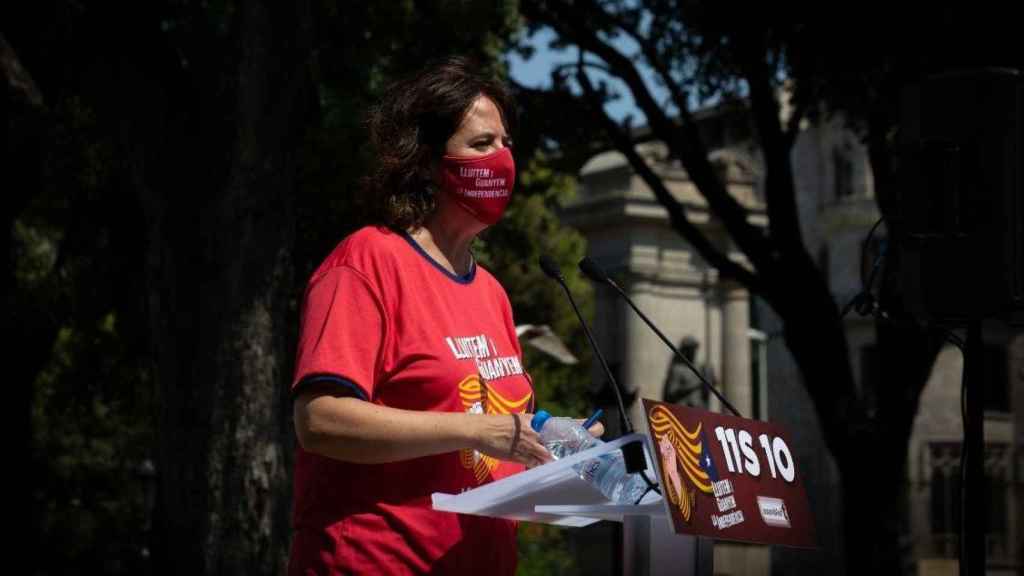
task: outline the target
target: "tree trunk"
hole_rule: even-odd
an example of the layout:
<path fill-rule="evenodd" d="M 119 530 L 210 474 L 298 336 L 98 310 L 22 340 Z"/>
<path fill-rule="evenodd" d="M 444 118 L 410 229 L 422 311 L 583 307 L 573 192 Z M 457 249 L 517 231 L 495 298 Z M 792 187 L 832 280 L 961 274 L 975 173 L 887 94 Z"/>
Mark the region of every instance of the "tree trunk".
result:
<path fill-rule="evenodd" d="M 837 459 L 843 478 L 844 524 L 848 574 L 900 574 L 908 572 L 904 565 L 910 552 L 904 539 L 908 531 L 907 455 L 915 416 L 918 409 L 920 397 L 941 342 L 927 333 L 898 310 L 893 310 L 898 321 L 881 321 L 877 322 L 878 377 L 876 381 L 864 383 L 868 390 L 866 401 L 870 425 L 852 438 L 846 453 Z"/>
<path fill-rule="evenodd" d="M 804 379 L 805 384 L 821 420 L 826 442 L 834 457 L 841 476 L 841 500 L 843 504 L 843 543 L 847 574 L 901 574 L 905 551 L 900 539 L 905 531 L 907 449 L 920 395 L 940 344 L 894 304 L 889 311 L 891 320 L 878 322 L 877 348 L 879 355 L 879 380 L 855 386 L 845 331 L 836 306 L 816 271 L 809 263 L 798 260 L 778 267 L 772 278 L 773 294 L 769 299 L 785 321 L 785 338 Z M 805 287 L 798 294 L 790 288 L 795 285 Z M 780 290 L 777 280 L 788 279 Z"/>
<path fill-rule="evenodd" d="M 839 317 L 839 311 L 821 275 L 808 257 L 786 257 L 769 272 L 766 298 L 783 321 L 785 342 L 798 368 L 802 382 L 817 415 L 824 443 L 840 471 L 853 452 L 848 448 L 853 430 L 864 427 L 860 401 L 857 397 L 845 329 Z M 841 491 L 845 477 L 834 487 L 827 455 L 808 452 L 805 456 L 817 461 L 804 463 L 813 469 L 806 480 L 810 498 L 820 495 L 826 498 L 815 503 L 818 522 L 827 522 L 843 501 Z M 841 528 L 824 525 L 817 526 L 822 553 L 809 559 L 813 570 L 832 572 L 842 570 L 840 562 L 850 557 L 844 537 L 850 531 L 848 523 Z M 792 555 L 784 554 L 778 560 L 783 566 L 795 570 L 804 564 Z M 809 430 L 793 430 L 795 434 L 806 435 Z M 809 448 L 818 444 L 808 438 Z M 806 573 L 807 569 L 801 569 L 796 573 Z"/>
<path fill-rule="evenodd" d="M 257 1 L 241 4 L 236 22 L 240 49 L 233 101 L 217 103 L 233 117 L 228 142 L 194 142 L 227 161 L 218 175 L 215 161 L 209 170 L 195 170 L 172 186 L 160 182 L 144 189 L 150 224 L 151 310 L 161 405 L 158 465 L 159 486 L 154 568 L 169 574 L 278 574 L 284 571 L 290 533 L 290 473 L 291 428 L 287 388 L 289 359 L 286 348 L 287 306 L 292 289 L 291 254 L 295 229 L 293 203 L 297 163 L 312 95 L 309 61 L 311 25 L 307 2 L 277 3 Z"/>

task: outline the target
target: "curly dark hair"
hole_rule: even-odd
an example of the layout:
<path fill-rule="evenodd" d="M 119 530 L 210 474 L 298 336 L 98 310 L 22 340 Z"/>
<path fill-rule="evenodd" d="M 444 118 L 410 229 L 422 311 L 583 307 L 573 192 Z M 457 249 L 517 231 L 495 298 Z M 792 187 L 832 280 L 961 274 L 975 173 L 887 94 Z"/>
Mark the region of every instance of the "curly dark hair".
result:
<path fill-rule="evenodd" d="M 362 182 L 361 201 L 370 221 L 400 230 L 421 226 L 435 208 L 436 185 L 431 177 L 434 167 L 444 153 L 447 141 L 458 129 L 473 102 L 481 95 L 489 97 L 499 109 L 506 131 L 511 132 L 514 121 L 514 105 L 508 90 L 502 82 L 482 72 L 484 68 L 473 60 L 463 57 L 449 57 L 430 64 L 417 73 L 396 82 L 386 89 L 380 102 L 368 111 L 367 126 L 375 163 L 369 175 Z"/>

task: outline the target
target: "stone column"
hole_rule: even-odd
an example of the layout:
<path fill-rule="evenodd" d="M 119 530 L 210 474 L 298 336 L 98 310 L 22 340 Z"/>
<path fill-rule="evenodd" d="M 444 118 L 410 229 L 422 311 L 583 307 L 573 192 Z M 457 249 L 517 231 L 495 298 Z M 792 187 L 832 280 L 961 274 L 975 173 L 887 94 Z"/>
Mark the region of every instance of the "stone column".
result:
<path fill-rule="evenodd" d="M 720 285 L 722 330 L 720 387 L 724 395 L 744 417 L 750 417 L 752 413 L 751 369 L 749 329 L 749 296 L 745 288 L 733 282 L 724 282 Z M 722 407 L 722 412 L 727 412 L 726 408 Z"/>
<path fill-rule="evenodd" d="M 638 315 L 622 300 L 621 308 L 624 319 L 624 347 L 625 353 L 621 372 L 624 386 L 637 392 L 636 401 L 629 410 L 629 416 L 636 430 L 643 431 L 643 407 L 640 399 L 645 398 L 661 399 L 664 373 L 670 354 L 664 345 Z M 630 283 L 629 294 L 638 307 L 653 317 L 657 317 L 659 300 L 653 293 L 654 287 L 651 283 L 644 281 Z"/>

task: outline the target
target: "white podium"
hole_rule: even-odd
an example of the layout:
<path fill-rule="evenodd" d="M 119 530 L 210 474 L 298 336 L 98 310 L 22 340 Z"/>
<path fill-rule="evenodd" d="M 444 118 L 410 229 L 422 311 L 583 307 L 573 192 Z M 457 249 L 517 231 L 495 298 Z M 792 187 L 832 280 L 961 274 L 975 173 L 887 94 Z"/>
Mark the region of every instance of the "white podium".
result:
<path fill-rule="evenodd" d="M 648 465 L 648 477 L 657 482 L 658 474 L 651 456 L 653 452 L 648 435 L 635 433 L 570 456 L 457 495 L 435 493 L 432 497 L 434 509 L 445 511 L 575 527 L 581 527 L 603 520 L 623 523 L 623 573 L 629 576 L 654 575 L 712 576 L 712 548 L 710 539 L 674 534 L 661 496 L 651 490 L 638 505 L 613 505 L 595 488 L 580 478 L 573 469 L 573 465 L 604 453 L 619 449 L 627 443 L 638 441 L 643 443 Z"/>

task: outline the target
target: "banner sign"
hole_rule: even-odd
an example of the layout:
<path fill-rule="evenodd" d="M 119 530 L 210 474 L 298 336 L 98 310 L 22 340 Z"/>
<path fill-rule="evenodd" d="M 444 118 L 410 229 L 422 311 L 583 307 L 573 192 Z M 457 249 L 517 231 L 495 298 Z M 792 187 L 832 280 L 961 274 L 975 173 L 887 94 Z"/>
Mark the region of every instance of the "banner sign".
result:
<path fill-rule="evenodd" d="M 788 435 L 779 425 L 705 411 L 689 407 L 643 399 L 644 409 L 661 481 L 661 489 L 675 532 L 727 540 L 804 547 L 817 547 L 813 523 L 798 467 L 789 448 Z"/>

